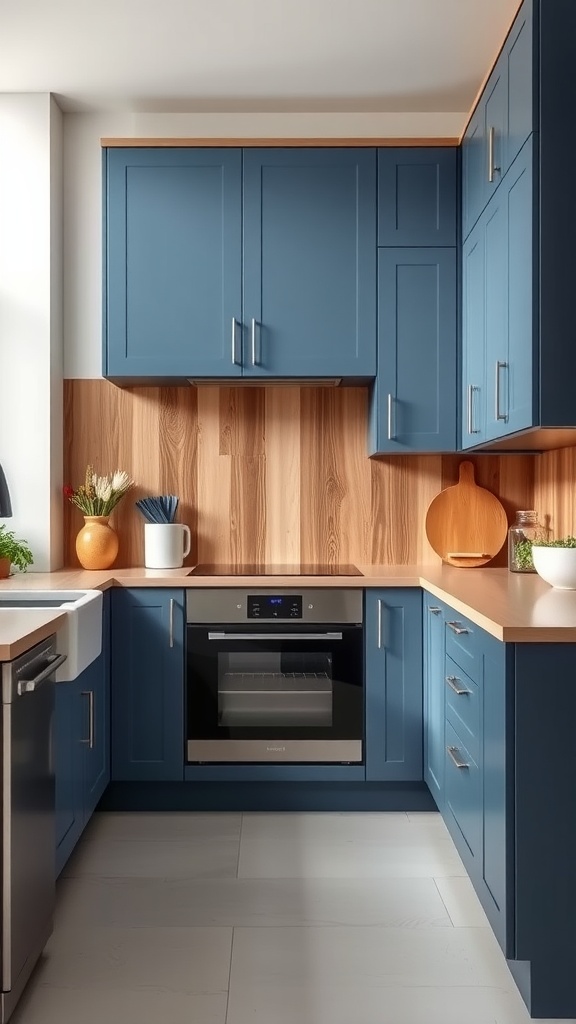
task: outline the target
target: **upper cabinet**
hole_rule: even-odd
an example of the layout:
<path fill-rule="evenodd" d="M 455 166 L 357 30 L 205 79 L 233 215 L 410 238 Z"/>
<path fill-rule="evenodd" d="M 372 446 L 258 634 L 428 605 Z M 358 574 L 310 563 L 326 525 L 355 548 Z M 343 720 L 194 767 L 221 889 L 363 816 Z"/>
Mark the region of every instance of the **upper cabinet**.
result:
<path fill-rule="evenodd" d="M 370 148 L 281 149 L 117 148 L 105 152 L 105 339 L 104 374 L 114 379 L 276 377 L 374 377 L 376 369 L 376 152 Z"/>
<path fill-rule="evenodd" d="M 129 149 L 110 149 L 106 155 L 106 303 L 104 374 L 112 377 L 185 376 L 190 373 L 237 376 L 241 375 L 241 151 L 233 149 Z"/>
<path fill-rule="evenodd" d="M 576 234 L 576 206 L 573 200 L 573 143 L 568 129 L 576 104 L 575 48 L 576 6 L 572 0 L 558 0 L 553 5 L 539 0 L 524 0 L 468 127 L 462 146 L 463 199 L 462 332 L 462 448 L 543 450 L 576 443 L 576 392 L 572 384 L 576 373 L 576 307 L 574 303 L 573 251 Z"/>
<path fill-rule="evenodd" d="M 491 197 L 497 189 L 525 141 L 534 129 L 535 115 L 533 100 L 533 59 L 532 0 L 525 0 L 466 129 L 462 145 L 463 237 L 466 238 Z"/>
<path fill-rule="evenodd" d="M 463 246 L 463 401 L 462 448 L 470 447 L 530 427 L 533 421 L 533 384 L 531 351 L 533 279 L 532 218 L 533 144 L 529 139 L 504 179 L 502 186 L 483 212 Z"/>
<path fill-rule="evenodd" d="M 378 150 L 378 245 L 389 247 L 456 246 L 457 153 L 455 148 L 416 148 L 403 147 Z"/>
<path fill-rule="evenodd" d="M 457 260 L 456 256 L 457 184 L 457 148 L 382 148 L 378 155 L 378 372 L 370 400 L 369 454 L 454 451 L 456 444 L 457 373 L 456 368 L 457 325 Z"/>

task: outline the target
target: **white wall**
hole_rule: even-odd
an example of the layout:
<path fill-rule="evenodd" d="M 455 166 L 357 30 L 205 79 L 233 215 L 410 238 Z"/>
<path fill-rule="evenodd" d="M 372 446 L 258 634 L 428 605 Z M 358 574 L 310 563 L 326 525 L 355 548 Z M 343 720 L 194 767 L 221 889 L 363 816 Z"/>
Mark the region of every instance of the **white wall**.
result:
<path fill-rule="evenodd" d="M 62 524 L 61 471 L 62 447 L 62 253 L 60 224 L 62 219 L 61 156 L 62 114 L 48 94 L 1 94 L 0 99 L 0 357 L 0 461 L 4 467 L 12 498 L 13 518 L 5 522 L 18 536 L 28 541 L 34 555 L 34 570 L 43 571 L 60 565 Z"/>
<path fill-rule="evenodd" d="M 65 114 L 64 119 L 64 250 L 65 256 L 64 335 L 65 341 L 64 374 L 65 378 L 92 378 L 101 376 L 102 300 L 102 163 L 100 139 L 112 137 L 258 138 L 433 137 L 457 137 L 464 125 L 467 116 L 465 112 L 442 114 L 164 114 Z"/>

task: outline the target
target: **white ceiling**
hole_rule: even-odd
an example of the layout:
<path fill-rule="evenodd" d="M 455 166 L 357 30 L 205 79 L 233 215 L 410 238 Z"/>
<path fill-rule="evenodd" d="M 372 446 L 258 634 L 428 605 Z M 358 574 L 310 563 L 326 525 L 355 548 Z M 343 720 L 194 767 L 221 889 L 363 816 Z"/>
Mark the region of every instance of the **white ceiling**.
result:
<path fill-rule="evenodd" d="M 141 112 L 293 111 L 298 112 L 467 112 L 509 25 L 520 0 L 241 0 L 0 0 L 0 92 L 53 92 L 64 110 L 118 110 Z"/>

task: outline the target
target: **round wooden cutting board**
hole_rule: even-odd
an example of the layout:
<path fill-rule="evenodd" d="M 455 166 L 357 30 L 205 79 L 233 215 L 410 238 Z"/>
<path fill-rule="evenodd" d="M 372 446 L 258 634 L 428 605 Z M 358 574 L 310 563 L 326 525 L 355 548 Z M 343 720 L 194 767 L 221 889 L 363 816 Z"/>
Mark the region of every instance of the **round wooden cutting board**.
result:
<path fill-rule="evenodd" d="M 425 528 L 428 540 L 435 552 L 447 563 L 461 567 L 474 567 L 486 564 L 499 552 L 506 539 L 508 527 L 506 513 L 501 503 L 491 492 L 475 484 L 473 463 L 464 460 L 459 467 L 459 483 L 443 490 L 432 501 L 427 510 Z"/>

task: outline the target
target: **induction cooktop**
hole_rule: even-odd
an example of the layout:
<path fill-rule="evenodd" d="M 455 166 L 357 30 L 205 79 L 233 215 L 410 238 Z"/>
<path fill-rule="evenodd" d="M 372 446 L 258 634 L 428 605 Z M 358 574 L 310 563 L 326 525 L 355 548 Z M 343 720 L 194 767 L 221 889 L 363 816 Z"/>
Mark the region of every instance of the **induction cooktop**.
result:
<path fill-rule="evenodd" d="M 354 564 L 320 564 L 316 563 L 288 564 L 262 564 L 252 563 L 236 564 L 214 563 L 203 563 L 195 566 L 189 575 L 200 576 L 363 576 L 360 571 Z"/>

